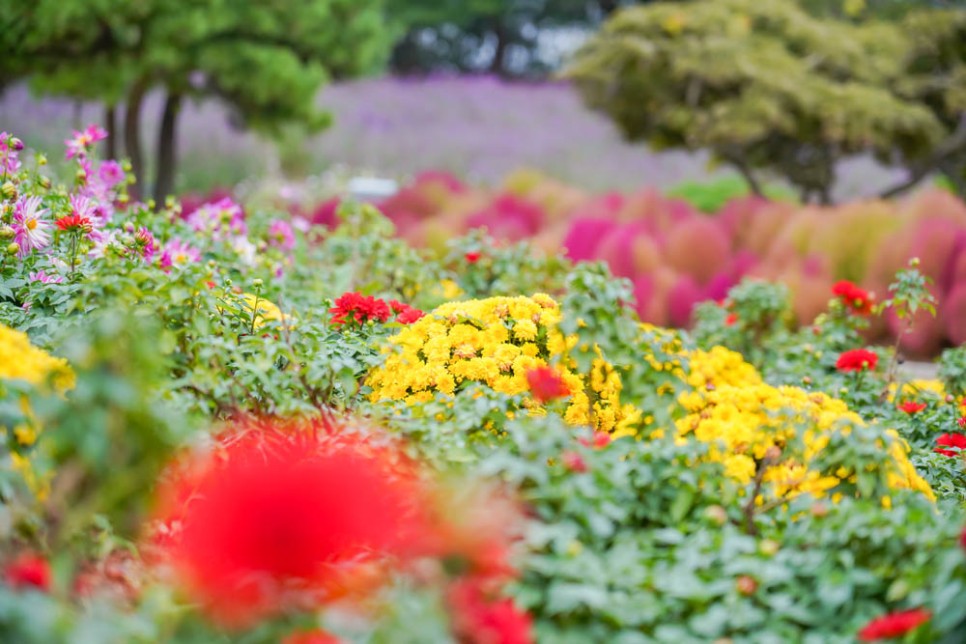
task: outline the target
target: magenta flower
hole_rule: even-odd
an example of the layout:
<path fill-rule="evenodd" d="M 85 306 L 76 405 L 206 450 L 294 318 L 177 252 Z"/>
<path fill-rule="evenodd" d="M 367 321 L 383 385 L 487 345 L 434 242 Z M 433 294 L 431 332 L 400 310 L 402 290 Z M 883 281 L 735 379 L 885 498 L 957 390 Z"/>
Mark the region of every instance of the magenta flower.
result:
<path fill-rule="evenodd" d="M 17 138 L 6 132 L 0 132 L 0 170 L 4 174 L 13 174 L 20 170 L 21 164 L 19 160 L 19 153 L 23 148 L 23 143 Z"/>
<path fill-rule="evenodd" d="M 14 241 L 20 246 L 20 256 L 24 256 L 34 250 L 45 248 L 50 242 L 50 224 L 43 216 L 49 211 L 40 207 L 42 198 L 36 196 L 32 197 L 21 197 L 15 205 L 13 217 L 13 228 L 15 232 Z"/>
<path fill-rule="evenodd" d="M 200 251 L 179 239 L 175 238 L 167 243 L 162 249 L 160 266 L 165 269 L 169 269 L 173 266 L 178 265 L 183 265 L 199 261 L 201 256 Z"/>
<path fill-rule="evenodd" d="M 92 146 L 103 139 L 107 138 L 107 133 L 103 128 L 98 125 L 93 124 L 81 131 L 74 131 L 71 139 L 65 140 L 66 152 L 65 156 L 68 161 L 76 156 L 84 158 Z"/>
<path fill-rule="evenodd" d="M 270 244 L 279 248 L 284 251 L 289 252 L 295 247 L 295 238 L 293 229 L 289 222 L 280 219 L 272 222 L 268 230 L 268 240 Z"/>
<path fill-rule="evenodd" d="M 156 241 L 152 233 L 147 228 L 143 227 L 134 234 L 135 246 L 135 252 L 143 259 L 150 264 L 156 252 Z"/>
<path fill-rule="evenodd" d="M 109 160 L 103 162 L 98 169 L 98 177 L 104 188 L 108 190 L 113 188 L 125 180 L 126 175 L 119 163 L 113 160 Z"/>

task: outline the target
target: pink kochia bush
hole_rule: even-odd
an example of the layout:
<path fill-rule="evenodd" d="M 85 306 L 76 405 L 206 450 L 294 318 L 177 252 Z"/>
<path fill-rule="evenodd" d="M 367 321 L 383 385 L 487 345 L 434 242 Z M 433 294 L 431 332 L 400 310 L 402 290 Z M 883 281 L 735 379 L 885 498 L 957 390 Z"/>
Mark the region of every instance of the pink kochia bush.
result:
<path fill-rule="evenodd" d="M 728 290 L 746 277 L 780 281 L 790 286 L 797 322 L 808 325 L 825 307 L 834 284 L 847 279 L 876 295 L 884 296 L 893 277 L 913 257 L 921 258 L 921 270 L 934 281 L 930 288 L 939 302 L 940 315 L 917 317 L 912 333 L 902 335 L 903 350 L 914 355 L 932 355 L 944 344 L 966 342 L 966 204 L 944 190 L 928 190 L 897 201 L 862 201 L 830 207 L 802 206 L 750 196 L 735 198 L 714 215 L 703 214 L 685 200 L 667 197 L 651 187 L 629 194 L 590 195 L 533 172 L 522 171 L 508 177 L 502 186 L 491 189 L 471 187 L 443 172 L 424 173 L 379 206 L 395 224 L 400 235 L 415 243 L 442 249 L 447 239 L 484 226 L 495 238 L 512 241 L 528 239 L 548 253 L 562 252 L 574 261 L 606 261 L 615 274 L 633 281 L 639 314 L 645 321 L 660 325 L 688 326 L 695 303 L 724 298 Z M 900 321 L 887 315 L 884 321 L 874 321 L 870 340 L 878 340 L 899 334 Z M 312 219 L 329 225 L 337 202 L 325 202 Z"/>

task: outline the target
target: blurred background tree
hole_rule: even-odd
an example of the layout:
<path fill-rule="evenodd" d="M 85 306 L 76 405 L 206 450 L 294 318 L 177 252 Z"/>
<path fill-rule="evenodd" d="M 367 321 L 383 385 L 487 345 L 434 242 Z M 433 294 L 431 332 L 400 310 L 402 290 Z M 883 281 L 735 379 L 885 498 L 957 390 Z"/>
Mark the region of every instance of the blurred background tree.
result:
<path fill-rule="evenodd" d="M 387 0 L 387 15 L 402 35 L 396 43 L 391 60 L 393 71 L 402 74 L 425 73 L 442 70 L 466 72 L 487 71 L 504 77 L 545 76 L 553 67 L 557 57 L 546 52 L 548 35 L 565 38 L 565 31 L 572 30 L 578 33 L 596 28 L 604 18 L 620 7 L 649 1 L 645 0 Z"/>
<path fill-rule="evenodd" d="M 7 55 L 0 58 L 0 84 L 28 77 L 37 90 L 87 100 L 98 99 L 106 105 L 105 121 L 114 141 L 121 140 L 142 188 L 136 196 L 143 198 L 148 166 L 154 166 L 153 196 L 160 201 L 173 191 L 178 117 L 184 99 L 218 98 L 230 106 L 235 122 L 274 135 L 286 124 L 296 123 L 315 131 L 328 125 L 328 117 L 315 106 L 319 88 L 329 80 L 350 77 L 378 69 L 391 45 L 383 18 L 381 0 L 276 0 L 267 4 L 232 0 L 39 0 L 27 3 L 16 0 L 0 0 L 3 28 L 0 43 Z M 142 148 L 142 106 L 146 95 L 155 88 L 165 92 L 163 112 L 157 123 L 154 163 L 148 165 Z M 119 109 L 123 112 L 123 125 L 118 123 Z"/>
<path fill-rule="evenodd" d="M 853 22 L 809 12 L 796 3 L 785 0 L 698 0 L 686 3 L 658 3 L 617 12 L 577 54 L 566 75 L 574 80 L 588 105 L 609 115 L 629 139 L 647 141 L 652 147 L 710 151 L 715 159 L 737 169 L 756 193 L 761 193 L 759 172 L 773 172 L 798 188 L 803 201 L 829 202 L 839 160 L 868 152 L 883 160 L 904 162 L 910 169 L 910 179 L 889 190 L 890 196 L 909 188 L 933 171 L 961 171 L 962 140 L 964 47 L 963 12 L 911 12 L 899 23 L 876 20 Z M 872 10 L 864 4 L 851 12 Z"/>

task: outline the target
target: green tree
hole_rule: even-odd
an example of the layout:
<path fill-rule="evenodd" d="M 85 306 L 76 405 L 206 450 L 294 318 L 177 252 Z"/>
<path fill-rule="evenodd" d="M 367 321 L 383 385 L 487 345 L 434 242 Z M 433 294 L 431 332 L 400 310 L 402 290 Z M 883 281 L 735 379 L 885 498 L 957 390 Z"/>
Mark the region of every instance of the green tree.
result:
<path fill-rule="evenodd" d="M 906 158 L 923 158 L 940 144 L 947 130 L 932 109 L 913 96 L 903 96 L 891 90 L 906 75 L 907 38 L 895 24 L 883 22 L 855 23 L 812 16 L 796 3 L 779 0 L 697 0 L 686 4 L 660 3 L 617 12 L 581 50 L 567 73 L 576 83 L 588 104 L 612 117 L 630 140 L 643 140 L 658 148 L 704 149 L 741 172 L 755 193 L 762 192 L 757 174 L 765 169 L 779 174 L 800 190 L 802 201 L 830 202 L 837 161 L 863 152 L 889 159 L 899 150 Z"/>
<path fill-rule="evenodd" d="M 275 0 L 271 2 L 236 0 L 48 0 L 24 3 L 19 0 L 0 0 L 0 11 L 5 27 L 0 43 L 10 55 L 0 66 L 0 83 L 29 75 L 38 91 L 105 101 L 107 127 L 115 134 L 122 128 L 125 150 L 141 183 L 147 168 L 140 138 L 143 100 L 150 91 L 160 89 L 166 96 L 156 136 L 154 195 L 159 200 L 171 192 L 174 177 L 178 115 L 185 99 L 219 98 L 230 106 L 238 123 L 275 135 L 283 125 L 294 122 L 315 130 L 328 124 L 328 116 L 318 111 L 315 101 L 318 90 L 329 79 L 359 75 L 380 66 L 389 44 L 380 0 Z M 115 107 L 124 105 L 123 128 L 115 122 Z"/>

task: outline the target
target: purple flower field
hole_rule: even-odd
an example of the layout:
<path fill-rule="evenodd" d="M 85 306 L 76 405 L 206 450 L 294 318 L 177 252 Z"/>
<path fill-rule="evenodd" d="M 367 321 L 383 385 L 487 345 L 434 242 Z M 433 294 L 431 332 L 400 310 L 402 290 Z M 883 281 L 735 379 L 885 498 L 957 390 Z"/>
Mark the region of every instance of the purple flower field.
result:
<path fill-rule="evenodd" d="M 277 175 L 283 166 L 314 174 L 336 164 L 402 179 L 429 168 L 447 170 L 476 183 L 495 184 L 511 172 L 526 166 L 589 190 L 628 190 L 648 186 L 667 187 L 687 180 L 699 180 L 712 176 L 705 155 L 676 152 L 654 153 L 639 145 L 625 143 L 607 119 L 584 108 L 572 88 L 560 83 L 507 83 L 491 77 L 437 78 L 422 79 L 371 79 L 327 87 L 320 96 L 320 104 L 333 111 L 334 127 L 306 140 L 296 132 L 286 138 L 281 156 L 273 143 L 231 127 L 226 110 L 214 102 L 188 106 L 182 117 L 179 142 L 181 161 L 179 187 L 194 190 L 235 183 L 252 175 Z M 23 86 L 10 89 L 0 100 L 0 128 L 15 132 L 32 145 L 56 152 L 73 126 L 101 120 L 101 106 L 54 99 L 33 99 Z M 889 183 L 894 174 L 865 159 L 849 163 L 837 191 L 841 197 L 864 196 Z M 145 119 L 153 127 L 162 109 L 159 95 L 146 106 Z M 304 140 L 304 150 L 295 149 Z"/>

